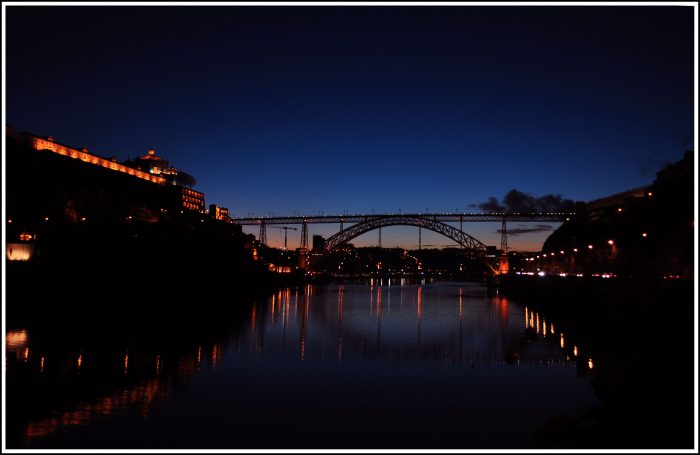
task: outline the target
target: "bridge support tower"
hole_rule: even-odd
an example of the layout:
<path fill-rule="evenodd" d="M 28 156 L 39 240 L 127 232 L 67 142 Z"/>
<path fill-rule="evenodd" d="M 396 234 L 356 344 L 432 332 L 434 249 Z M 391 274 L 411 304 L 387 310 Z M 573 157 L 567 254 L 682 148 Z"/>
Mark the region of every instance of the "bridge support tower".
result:
<path fill-rule="evenodd" d="M 305 254 L 308 249 L 308 225 L 306 221 L 303 221 L 302 224 L 301 236 L 300 247 L 302 254 Z"/>
<path fill-rule="evenodd" d="M 498 269 L 498 274 L 507 274 L 509 271 L 509 259 L 507 249 L 507 231 L 506 220 L 505 218 L 502 219 L 501 236 L 501 254 L 499 258 Z"/>
<path fill-rule="evenodd" d="M 263 220 L 260 225 L 259 242 L 260 240 L 261 245 L 267 245 L 266 226 L 265 222 Z"/>

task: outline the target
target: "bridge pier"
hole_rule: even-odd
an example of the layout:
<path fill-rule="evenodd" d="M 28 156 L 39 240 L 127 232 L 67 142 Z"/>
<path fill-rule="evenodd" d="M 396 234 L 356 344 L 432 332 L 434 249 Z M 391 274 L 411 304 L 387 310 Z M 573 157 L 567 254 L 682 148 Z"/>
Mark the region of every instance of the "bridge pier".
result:
<path fill-rule="evenodd" d="M 507 274 L 509 271 L 509 259 L 507 251 L 507 229 L 505 216 L 502 220 L 501 235 L 501 254 L 499 258 L 498 265 L 498 274 Z"/>
<path fill-rule="evenodd" d="M 262 245 L 267 245 L 266 226 L 265 222 L 263 220 L 260 224 L 259 240 Z"/>
<path fill-rule="evenodd" d="M 302 223 L 301 237 L 300 246 L 302 253 L 305 253 L 308 249 L 308 224 L 305 220 Z"/>

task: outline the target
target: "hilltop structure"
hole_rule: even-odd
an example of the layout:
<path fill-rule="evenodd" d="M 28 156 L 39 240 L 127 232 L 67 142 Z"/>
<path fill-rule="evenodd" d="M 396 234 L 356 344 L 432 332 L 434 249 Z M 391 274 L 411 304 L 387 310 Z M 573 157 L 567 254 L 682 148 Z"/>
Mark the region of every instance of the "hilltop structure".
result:
<path fill-rule="evenodd" d="M 231 223 L 227 208 L 212 204 L 207 212 L 204 193 L 191 188 L 196 181 L 192 176 L 171 166 L 151 149 L 145 155 L 134 160 L 120 162 L 115 158 L 106 158 L 90 152 L 85 148 L 72 147 L 58 142 L 51 136 L 43 137 L 29 133 L 19 132 L 8 126 L 6 130 L 7 172 L 7 259 L 12 260 L 27 260 L 33 257 L 32 245 L 37 239 L 37 235 L 51 226 L 92 223 L 111 224 L 123 221 L 148 222 L 170 221 L 175 219 L 202 221 L 208 219 Z"/>

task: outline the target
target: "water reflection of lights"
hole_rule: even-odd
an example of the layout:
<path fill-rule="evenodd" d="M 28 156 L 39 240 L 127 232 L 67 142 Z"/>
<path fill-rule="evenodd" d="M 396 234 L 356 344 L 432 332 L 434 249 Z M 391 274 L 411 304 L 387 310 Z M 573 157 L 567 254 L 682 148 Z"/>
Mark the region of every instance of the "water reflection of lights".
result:
<path fill-rule="evenodd" d="M 107 417 L 118 411 L 133 409 L 143 416 L 149 412 L 154 402 L 165 398 L 172 393 L 171 376 L 163 376 L 164 363 L 160 354 L 155 356 L 155 376 L 152 369 L 147 378 L 133 385 L 93 398 L 78 402 L 71 409 L 52 409 L 52 417 L 44 419 L 28 420 L 24 432 L 25 442 L 30 444 L 34 441 L 65 430 L 70 426 L 79 425 L 89 425 L 96 419 Z M 23 368 L 28 368 L 38 374 L 50 373 L 52 368 L 62 369 L 67 363 L 77 367 L 77 371 L 83 369 L 86 359 L 98 359 L 97 355 L 80 351 L 77 356 L 73 353 L 68 356 L 63 364 L 61 360 L 48 362 L 45 356 L 33 346 L 27 346 L 28 334 L 25 330 L 6 335 L 7 348 L 11 345 L 17 352 L 17 363 L 9 363 L 9 374 L 13 374 L 13 369 L 21 363 Z M 194 374 L 196 365 L 198 372 L 201 359 L 202 346 L 198 346 L 196 355 L 182 355 L 176 363 L 177 369 L 174 375 L 178 381 L 184 381 Z M 130 359 L 137 365 L 141 365 L 138 354 L 127 352 L 116 361 L 123 367 L 124 374 L 128 373 Z M 213 354 L 210 365 L 214 366 L 221 361 L 222 352 L 221 344 L 213 344 Z M 129 376 L 137 376 L 144 373 L 137 368 Z M 68 376 L 65 380 L 71 380 Z"/>
<path fill-rule="evenodd" d="M 163 399 L 171 394 L 171 389 L 164 383 L 157 379 L 151 379 L 129 389 L 125 389 L 99 398 L 90 402 L 82 402 L 77 405 L 76 409 L 64 412 L 47 419 L 29 422 L 24 432 L 26 440 L 31 441 L 44 438 L 73 425 L 85 425 L 98 418 L 111 415 L 120 410 L 131 408 L 137 408 L 140 415 L 145 416 L 150 410 L 155 401 Z"/>
<path fill-rule="evenodd" d="M 268 355 L 276 355 L 275 351 L 293 348 L 292 355 L 299 361 L 315 360 L 318 354 L 321 359 L 331 351 L 338 362 L 347 362 L 355 353 L 362 359 L 372 356 L 397 356 L 397 345 L 417 334 L 418 340 L 411 351 L 418 350 L 419 359 L 435 360 L 437 356 L 426 351 L 426 340 L 441 344 L 453 329 L 455 344 L 444 347 L 438 357 L 447 365 L 455 362 L 454 354 L 458 362 L 469 361 L 468 352 L 462 353 L 462 342 L 470 341 L 475 328 L 483 322 L 474 318 L 476 307 L 471 304 L 471 295 L 460 287 L 455 288 L 453 294 L 443 294 L 442 299 L 452 299 L 453 307 L 433 305 L 433 291 L 444 292 L 444 288 L 427 286 L 404 287 L 400 290 L 382 286 L 378 284 L 369 288 L 369 297 L 351 285 L 332 287 L 331 302 L 322 293 L 315 297 L 317 291 L 300 288 L 298 294 L 305 296 L 291 301 L 292 292 L 283 291 L 274 295 L 274 324 L 270 326 L 271 318 L 264 311 L 272 311 L 272 297 L 251 307 L 250 312 L 244 323 L 242 340 L 245 349 L 259 359 Z M 525 328 L 539 337 L 553 338 L 553 343 L 561 345 L 566 334 L 558 332 L 553 322 L 529 307 L 525 309 Z M 498 296 L 491 301 L 497 317 L 516 310 L 507 299 Z M 571 341 L 567 340 L 561 357 L 562 365 L 570 365 L 571 361 L 564 360 L 568 354 L 573 358 Z M 395 312 L 390 305 L 392 293 L 399 304 Z M 408 323 L 411 314 L 418 327 L 410 331 Z M 578 353 L 581 362 L 588 358 L 588 353 Z M 457 326 L 449 327 L 450 317 Z M 500 354 L 496 354 L 494 362 L 498 361 Z M 500 330 L 508 330 L 506 324 Z M 462 326 L 463 320 L 469 323 Z M 560 340 L 555 336 L 560 333 Z"/>
<path fill-rule="evenodd" d="M 212 348 L 212 368 L 216 368 L 219 361 L 220 352 L 219 347 L 219 346 L 215 344 Z"/>
<path fill-rule="evenodd" d="M 419 322 L 421 321 L 422 315 L 422 295 L 423 289 L 420 285 L 417 290 L 417 317 Z"/>
<path fill-rule="evenodd" d="M 527 329 L 529 326 L 529 312 L 527 306 L 525 308 L 525 313 L 524 311 L 525 317 L 525 328 Z"/>
<path fill-rule="evenodd" d="M 542 319 L 541 332 L 540 331 L 540 314 L 525 307 L 525 328 L 528 329 L 535 328 L 535 333 L 542 333 L 543 338 L 547 336 L 547 324 L 545 319 L 543 316 Z M 560 332 L 559 344 L 561 349 L 565 349 L 565 333 Z M 579 348 L 576 344 L 572 344 L 572 352 L 574 358 L 579 357 Z M 593 359 L 589 357 L 587 361 L 587 365 L 589 369 L 593 369 L 594 364 Z M 554 324 L 550 322 L 549 329 L 550 334 L 555 334 Z M 567 360 L 569 360 L 569 356 L 567 354 Z"/>

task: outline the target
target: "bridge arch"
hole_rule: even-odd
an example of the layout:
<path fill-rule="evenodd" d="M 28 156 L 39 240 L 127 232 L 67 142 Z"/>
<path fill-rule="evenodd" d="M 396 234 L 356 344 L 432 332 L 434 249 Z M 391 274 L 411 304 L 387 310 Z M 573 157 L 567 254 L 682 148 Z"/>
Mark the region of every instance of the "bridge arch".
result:
<path fill-rule="evenodd" d="M 414 226 L 427 229 L 443 235 L 453 240 L 465 248 L 473 252 L 477 253 L 491 270 L 497 273 L 495 268 L 485 260 L 486 245 L 468 234 L 445 223 L 437 221 L 428 217 L 409 215 L 393 215 L 381 217 L 373 217 L 344 229 L 330 237 L 326 240 L 325 247 L 325 251 L 329 252 L 336 248 L 340 245 L 367 232 L 384 227 L 402 225 Z"/>

